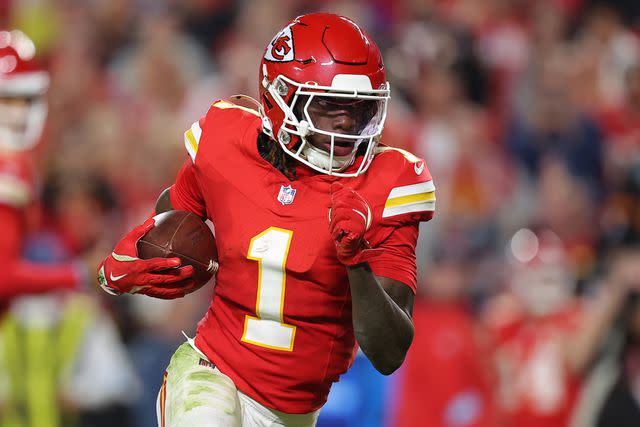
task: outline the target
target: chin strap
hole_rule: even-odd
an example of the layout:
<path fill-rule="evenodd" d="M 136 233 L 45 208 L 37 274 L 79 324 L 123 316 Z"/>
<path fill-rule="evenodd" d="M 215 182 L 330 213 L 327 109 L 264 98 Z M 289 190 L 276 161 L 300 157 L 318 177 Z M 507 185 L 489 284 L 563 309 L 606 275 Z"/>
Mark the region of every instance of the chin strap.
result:
<path fill-rule="evenodd" d="M 338 172 L 343 170 L 352 164 L 355 158 L 355 149 L 352 154 L 345 156 L 334 156 L 332 164 L 329 164 L 330 158 L 329 154 L 315 147 L 310 142 L 306 142 L 301 154 L 311 163 L 321 168 Z"/>

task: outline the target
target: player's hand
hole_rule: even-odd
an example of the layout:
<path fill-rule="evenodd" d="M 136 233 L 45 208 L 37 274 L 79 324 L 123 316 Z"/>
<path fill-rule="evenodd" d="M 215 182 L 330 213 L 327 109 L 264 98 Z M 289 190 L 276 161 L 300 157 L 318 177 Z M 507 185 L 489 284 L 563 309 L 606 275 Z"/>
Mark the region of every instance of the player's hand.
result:
<path fill-rule="evenodd" d="M 150 218 L 141 225 L 134 228 L 118 243 L 112 253 L 106 257 L 99 267 L 98 272 L 98 281 L 103 290 L 109 294 L 116 295 L 123 293 L 140 293 L 160 298 L 170 299 L 179 297 L 178 291 L 186 293 L 189 280 L 193 275 L 194 271 L 192 266 L 179 267 L 181 263 L 180 258 L 154 258 L 146 260 L 138 258 L 136 243 L 154 226 L 154 219 Z"/>
<path fill-rule="evenodd" d="M 329 211 L 329 229 L 336 247 L 338 260 L 343 264 L 349 266 L 364 262 L 363 252 L 368 246 L 364 236 L 371 224 L 371 210 L 366 200 L 354 190 L 336 182 L 331 185 L 331 203 Z"/>
<path fill-rule="evenodd" d="M 194 279 L 186 279 L 181 281 L 176 282 L 166 285 L 149 286 L 138 291 L 137 293 L 160 299 L 164 299 L 167 300 L 181 298 L 190 293 L 193 292 L 201 287 Z"/>

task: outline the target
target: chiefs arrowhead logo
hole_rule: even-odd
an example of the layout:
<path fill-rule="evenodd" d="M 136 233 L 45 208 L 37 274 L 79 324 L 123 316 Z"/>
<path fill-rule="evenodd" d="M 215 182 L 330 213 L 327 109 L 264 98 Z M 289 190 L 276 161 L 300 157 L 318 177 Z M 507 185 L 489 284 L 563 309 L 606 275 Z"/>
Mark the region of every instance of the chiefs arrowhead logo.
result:
<path fill-rule="evenodd" d="M 288 26 L 279 33 L 272 41 L 268 47 L 265 54 L 265 59 L 274 62 L 286 62 L 294 60 L 294 46 L 293 37 L 290 26 Z"/>
<path fill-rule="evenodd" d="M 271 55 L 278 60 L 282 61 L 289 52 L 291 48 L 288 43 L 290 41 L 290 37 L 286 35 L 282 35 L 276 39 L 272 46 L 271 51 Z"/>

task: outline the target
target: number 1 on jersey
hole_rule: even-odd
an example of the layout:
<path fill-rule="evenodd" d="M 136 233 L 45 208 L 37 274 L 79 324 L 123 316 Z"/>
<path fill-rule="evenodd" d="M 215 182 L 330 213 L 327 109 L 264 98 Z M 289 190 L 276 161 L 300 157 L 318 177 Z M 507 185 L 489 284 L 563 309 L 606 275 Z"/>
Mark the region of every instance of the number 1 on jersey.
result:
<path fill-rule="evenodd" d="M 258 261 L 258 283 L 256 307 L 256 313 L 257 317 L 246 315 L 243 334 L 241 341 L 277 350 L 292 351 L 296 327 L 283 323 L 283 311 L 286 281 L 285 266 L 292 237 L 293 231 L 275 227 L 270 227 L 252 238 L 249 245 L 247 259 Z"/>

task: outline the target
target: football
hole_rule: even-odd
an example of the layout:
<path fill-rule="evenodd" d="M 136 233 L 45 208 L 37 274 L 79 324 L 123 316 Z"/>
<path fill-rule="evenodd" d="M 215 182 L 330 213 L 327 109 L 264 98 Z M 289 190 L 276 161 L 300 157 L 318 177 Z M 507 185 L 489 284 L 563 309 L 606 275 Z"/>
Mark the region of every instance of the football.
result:
<path fill-rule="evenodd" d="M 205 222 L 198 216 L 190 212 L 177 210 L 172 210 L 154 216 L 155 226 L 137 242 L 138 256 L 143 259 L 147 259 L 159 257 L 164 258 L 176 257 L 181 259 L 181 265 L 192 265 L 195 271 L 194 278 L 198 284 L 198 288 L 202 287 L 211 279 L 218 269 L 218 255 L 214 236 Z"/>

